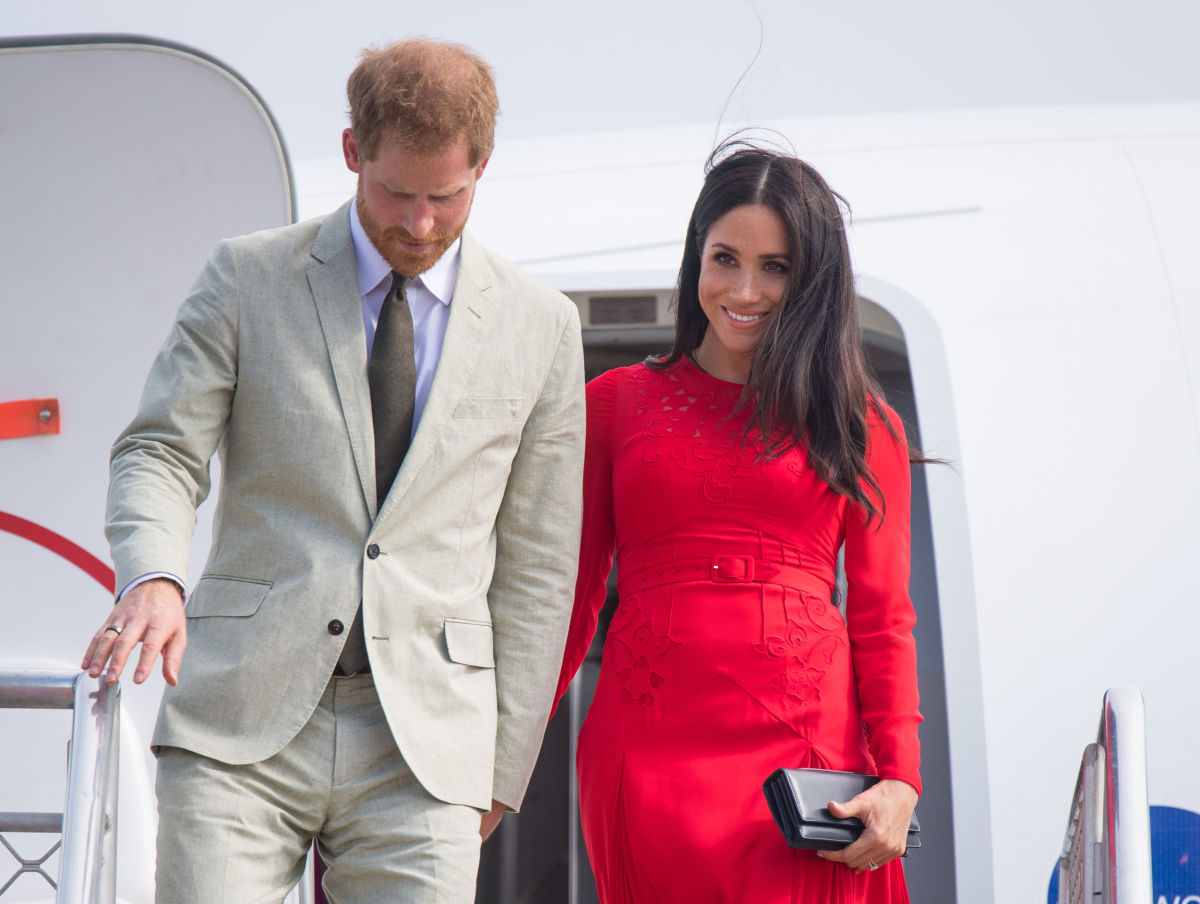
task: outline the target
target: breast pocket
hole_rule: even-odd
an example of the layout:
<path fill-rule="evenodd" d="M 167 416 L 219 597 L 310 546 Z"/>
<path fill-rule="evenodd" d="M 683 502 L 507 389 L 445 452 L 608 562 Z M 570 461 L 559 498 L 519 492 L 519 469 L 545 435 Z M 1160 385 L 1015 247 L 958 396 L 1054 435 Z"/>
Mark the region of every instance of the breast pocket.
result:
<path fill-rule="evenodd" d="M 445 619 L 444 632 L 449 659 L 457 663 L 484 668 L 495 668 L 492 627 L 488 623 L 453 619 Z"/>
<path fill-rule="evenodd" d="M 256 612 L 273 585 L 269 582 L 222 576 L 208 575 L 202 577 L 186 606 L 185 613 L 188 618 L 220 616 L 249 617 Z"/>
<path fill-rule="evenodd" d="M 523 407 L 523 398 L 463 398 L 456 406 L 453 412 L 453 417 L 457 419 L 502 419 L 518 417 Z"/>

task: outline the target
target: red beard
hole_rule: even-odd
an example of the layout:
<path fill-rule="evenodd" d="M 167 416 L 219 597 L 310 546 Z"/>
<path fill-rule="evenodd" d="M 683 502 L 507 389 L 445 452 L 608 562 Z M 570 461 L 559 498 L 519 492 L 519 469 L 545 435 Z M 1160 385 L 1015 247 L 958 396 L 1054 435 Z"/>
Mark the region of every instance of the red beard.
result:
<path fill-rule="evenodd" d="M 422 237 L 413 237 L 400 227 L 382 227 L 370 213 L 360 185 L 356 206 L 360 222 L 368 238 L 394 271 L 404 276 L 415 277 L 431 268 L 462 233 L 465 226 L 465 219 L 454 231 L 442 233 L 430 233 Z M 402 243 L 430 245 L 425 251 L 415 253 L 406 249 Z"/>

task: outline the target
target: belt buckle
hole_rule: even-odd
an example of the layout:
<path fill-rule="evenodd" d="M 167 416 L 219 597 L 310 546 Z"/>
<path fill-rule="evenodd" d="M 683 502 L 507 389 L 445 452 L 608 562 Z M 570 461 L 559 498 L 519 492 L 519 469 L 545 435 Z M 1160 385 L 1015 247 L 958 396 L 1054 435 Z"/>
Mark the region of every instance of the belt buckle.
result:
<path fill-rule="evenodd" d="M 712 557 L 709 575 L 711 580 L 715 582 L 749 582 L 755 580 L 755 559 L 747 555 L 717 555 Z"/>

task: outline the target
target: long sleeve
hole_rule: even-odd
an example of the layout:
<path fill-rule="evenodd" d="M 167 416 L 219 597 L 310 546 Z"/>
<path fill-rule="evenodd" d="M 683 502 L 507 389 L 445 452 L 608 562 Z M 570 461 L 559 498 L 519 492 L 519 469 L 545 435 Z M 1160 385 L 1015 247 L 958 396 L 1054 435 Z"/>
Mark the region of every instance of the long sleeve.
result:
<path fill-rule="evenodd" d="M 868 417 L 868 463 L 880 487 L 886 511 L 868 523 L 864 511 L 852 505 L 845 528 L 845 566 L 848 584 L 846 611 L 858 695 L 873 757 L 881 777 L 904 780 L 920 792 L 919 713 L 914 629 L 915 615 L 908 593 L 910 566 L 910 478 L 907 446 L 899 417 L 888 408 L 887 414 L 895 434 L 894 438 L 873 410 Z"/>
<path fill-rule="evenodd" d="M 488 595 L 494 638 L 498 714 L 493 798 L 513 809 L 519 809 L 539 752 L 554 674 L 550 650 L 559 650 L 567 623 L 581 508 L 580 492 L 583 419 L 583 361 L 578 317 L 572 307 L 544 386 L 524 429 L 496 522 L 496 560 Z"/>
<path fill-rule="evenodd" d="M 589 382 L 586 395 L 587 417 L 583 491 L 583 523 L 580 546 L 579 568 L 576 582 L 574 604 L 555 700 L 555 709 L 582 663 L 595 634 L 599 613 L 605 601 L 608 576 L 611 570 L 615 540 L 612 470 L 612 430 L 616 407 L 617 385 L 615 373 L 609 372 Z"/>
<path fill-rule="evenodd" d="M 223 435 L 238 378 L 238 318 L 237 263 L 231 242 L 220 243 L 179 311 L 171 333 L 160 350 L 147 379 L 137 414 L 112 449 L 106 530 L 116 571 L 116 586 L 118 593 L 140 576 L 159 571 L 186 578 L 196 510 L 210 490 L 209 463 Z"/>

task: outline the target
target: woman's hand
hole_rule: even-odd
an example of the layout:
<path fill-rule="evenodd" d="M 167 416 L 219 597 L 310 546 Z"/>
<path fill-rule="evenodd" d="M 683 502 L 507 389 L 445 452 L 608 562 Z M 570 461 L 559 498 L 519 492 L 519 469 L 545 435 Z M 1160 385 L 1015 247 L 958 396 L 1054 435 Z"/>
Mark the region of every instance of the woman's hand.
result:
<path fill-rule="evenodd" d="M 482 816 L 480 833 L 483 841 L 487 841 L 497 828 L 506 810 L 505 805 L 493 799 L 490 812 Z"/>
<path fill-rule="evenodd" d="M 903 780 L 885 779 L 845 803 L 830 802 L 827 809 L 837 818 L 857 817 L 864 823 L 865 829 L 856 841 L 842 850 L 818 852 L 818 856 L 824 859 L 843 863 L 857 872 L 876 868 L 904 853 L 910 821 L 918 799 L 917 791 Z"/>

